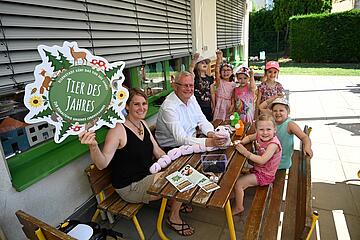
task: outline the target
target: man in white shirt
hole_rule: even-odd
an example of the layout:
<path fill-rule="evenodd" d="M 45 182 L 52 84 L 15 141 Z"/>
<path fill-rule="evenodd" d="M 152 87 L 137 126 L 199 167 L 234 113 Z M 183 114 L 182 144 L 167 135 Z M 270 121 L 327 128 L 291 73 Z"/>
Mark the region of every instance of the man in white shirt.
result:
<path fill-rule="evenodd" d="M 226 139 L 216 137 L 214 133 L 214 126 L 207 120 L 194 96 L 194 82 L 193 75 L 188 72 L 180 72 L 176 77 L 172 85 L 174 92 L 169 94 L 161 106 L 158 115 L 155 136 L 160 146 L 166 150 L 175 147 L 183 145 L 188 145 L 199 144 L 206 147 L 221 146 L 226 143 Z M 199 127 L 200 131 L 207 137 L 201 138 L 196 138 L 196 127 Z"/>

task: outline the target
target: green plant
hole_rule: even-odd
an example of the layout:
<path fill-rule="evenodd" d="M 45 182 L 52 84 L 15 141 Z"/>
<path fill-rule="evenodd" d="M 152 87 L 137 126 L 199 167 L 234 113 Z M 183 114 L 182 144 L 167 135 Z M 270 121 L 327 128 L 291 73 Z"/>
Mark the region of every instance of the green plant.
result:
<path fill-rule="evenodd" d="M 352 11 L 328 14 L 316 14 L 297 16 L 290 18 L 290 38 L 289 38 L 291 53 L 291 58 L 298 62 L 360 62 L 360 46 L 358 42 L 360 38 L 360 33 L 359 29 L 360 23 L 360 10 L 352 10 Z"/>

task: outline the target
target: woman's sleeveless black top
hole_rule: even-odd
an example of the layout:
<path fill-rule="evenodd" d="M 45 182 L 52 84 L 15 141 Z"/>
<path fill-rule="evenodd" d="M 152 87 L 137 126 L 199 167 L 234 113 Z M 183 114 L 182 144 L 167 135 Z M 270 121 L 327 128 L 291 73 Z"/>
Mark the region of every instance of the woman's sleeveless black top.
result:
<path fill-rule="evenodd" d="M 127 138 L 127 142 L 125 146 L 121 149 L 117 149 L 113 158 L 111 161 L 110 166 L 112 170 L 112 184 L 114 188 L 119 189 L 125 187 L 129 185 L 133 182 L 136 182 L 141 180 L 148 175 L 150 175 L 149 169 L 153 162 L 152 158 L 153 156 L 153 145 L 150 138 L 150 134 L 146 127 L 143 124 L 144 132 L 144 137 L 143 141 L 138 138 L 134 133 L 123 124 L 126 131 Z"/>

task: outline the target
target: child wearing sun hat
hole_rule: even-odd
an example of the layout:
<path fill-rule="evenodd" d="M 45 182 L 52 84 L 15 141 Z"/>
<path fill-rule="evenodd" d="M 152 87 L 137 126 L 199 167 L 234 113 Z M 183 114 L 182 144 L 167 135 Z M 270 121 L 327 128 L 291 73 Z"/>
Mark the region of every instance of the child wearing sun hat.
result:
<path fill-rule="evenodd" d="M 256 86 L 254 78 L 254 74 L 253 70 L 248 68 L 244 66 L 240 66 L 235 69 L 234 73 L 236 81 L 236 86 L 233 93 L 233 99 L 235 110 L 239 115 L 241 120 L 245 123 L 246 122 L 252 123 L 254 119 L 254 115 L 255 111 L 254 101 Z"/>
<path fill-rule="evenodd" d="M 304 146 L 303 150 L 306 155 L 312 157 L 313 153 L 311 147 L 311 143 L 310 139 L 300 128 L 289 116 L 290 112 L 290 107 L 289 103 L 286 98 L 276 98 L 275 100 L 271 99 L 266 100 L 260 105 L 260 109 L 266 109 L 269 107 L 275 120 L 277 127 L 277 136 L 281 142 L 282 150 L 282 154 L 279 169 L 289 169 L 292 164 L 292 157 L 294 149 L 294 134 L 303 142 Z"/>
<path fill-rule="evenodd" d="M 192 61 L 189 67 L 189 71 L 194 73 L 194 95 L 208 121 L 212 121 L 213 117 L 212 114 L 214 107 L 212 104 L 211 93 L 210 88 L 211 84 L 215 81 L 213 76 L 208 75 L 208 72 L 210 60 L 206 52 L 202 52 L 201 54 L 199 53 L 194 54 Z"/>
<path fill-rule="evenodd" d="M 266 63 L 265 70 L 265 81 L 261 83 L 258 87 L 257 106 L 258 106 L 263 102 L 268 99 L 275 96 L 281 97 L 283 94 L 284 89 L 281 83 L 277 82 L 279 71 L 280 70 L 279 63 L 275 61 L 270 61 Z"/>

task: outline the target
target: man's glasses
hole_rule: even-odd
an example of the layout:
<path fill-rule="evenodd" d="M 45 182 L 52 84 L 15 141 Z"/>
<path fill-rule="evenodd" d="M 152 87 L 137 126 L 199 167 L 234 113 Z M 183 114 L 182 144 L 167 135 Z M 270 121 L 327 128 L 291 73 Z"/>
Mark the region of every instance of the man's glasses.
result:
<path fill-rule="evenodd" d="M 175 83 L 175 84 L 184 88 L 194 88 L 194 84 L 183 84 L 176 82 Z"/>

